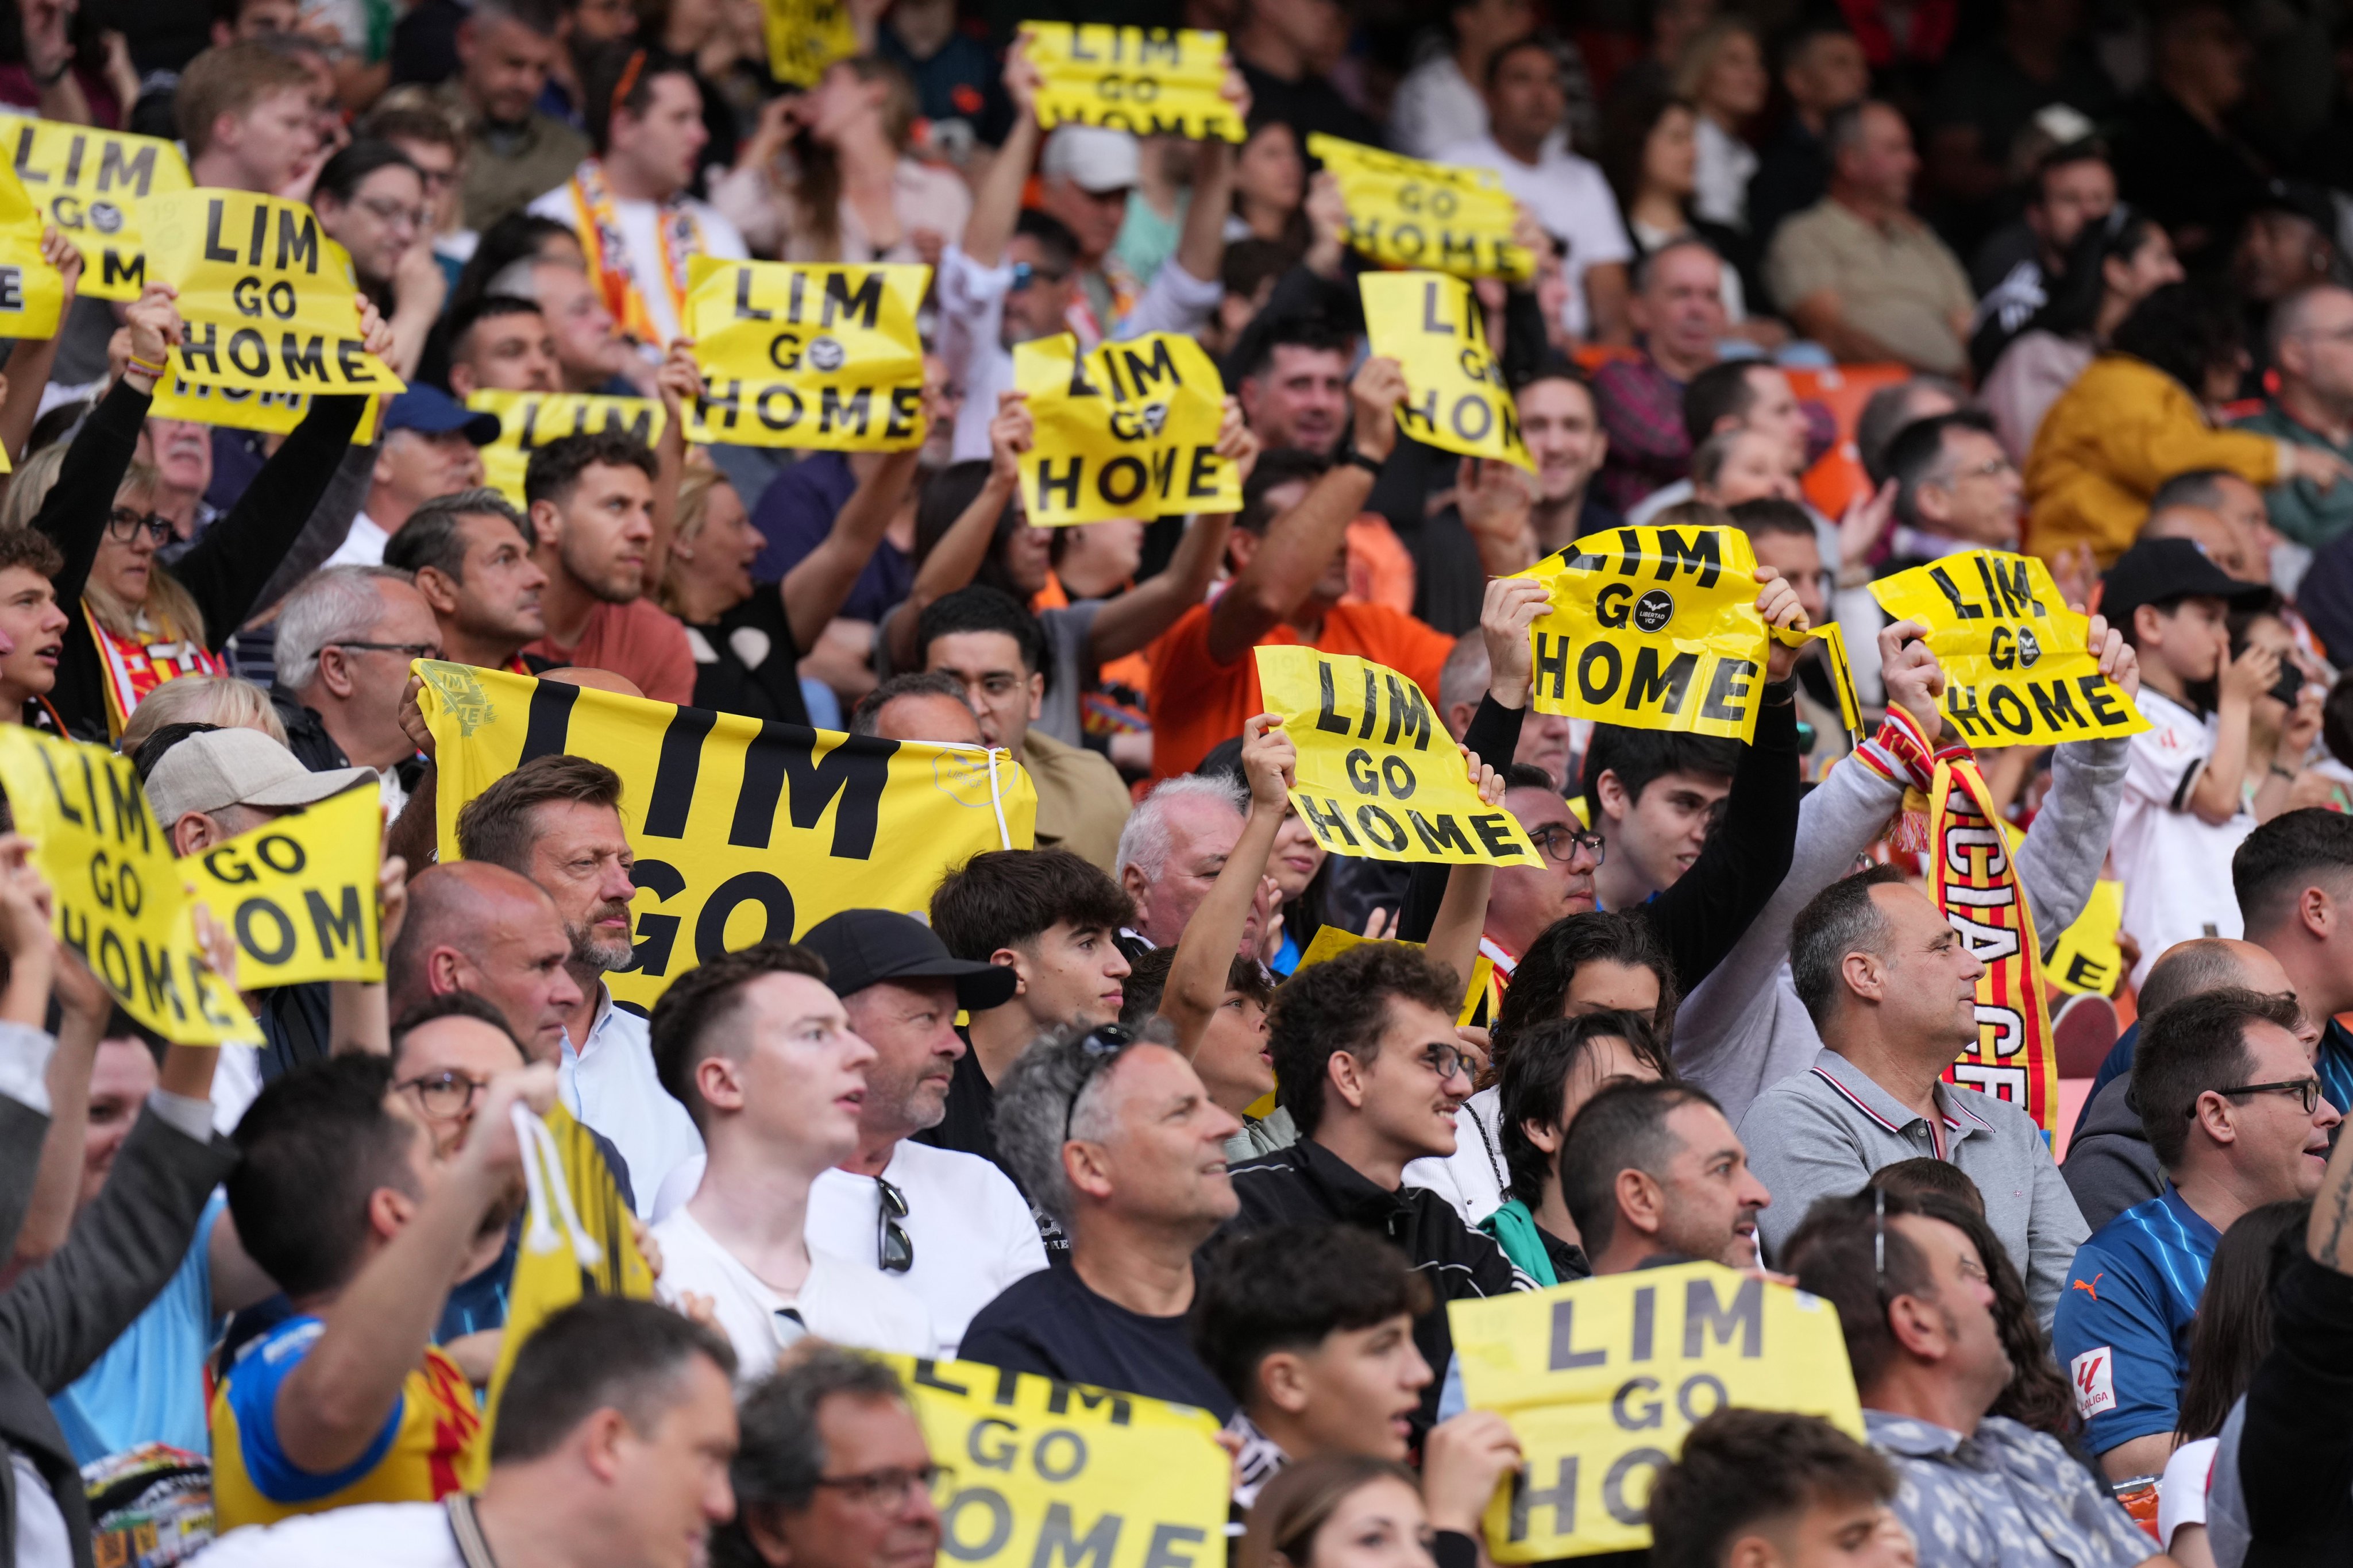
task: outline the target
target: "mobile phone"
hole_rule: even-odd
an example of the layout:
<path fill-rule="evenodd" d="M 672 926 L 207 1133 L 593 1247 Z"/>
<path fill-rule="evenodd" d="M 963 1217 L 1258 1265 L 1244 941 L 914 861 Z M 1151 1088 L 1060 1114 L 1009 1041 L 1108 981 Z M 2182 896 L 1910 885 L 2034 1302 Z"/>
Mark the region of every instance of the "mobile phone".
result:
<path fill-rule="evenodd" d="M 2281 673 L 2268 694 L 2287 707 L 2293 708 L 2300 699 L 2306 679 L 2302 669 L 2290 661 L 2283 659 Z"/>

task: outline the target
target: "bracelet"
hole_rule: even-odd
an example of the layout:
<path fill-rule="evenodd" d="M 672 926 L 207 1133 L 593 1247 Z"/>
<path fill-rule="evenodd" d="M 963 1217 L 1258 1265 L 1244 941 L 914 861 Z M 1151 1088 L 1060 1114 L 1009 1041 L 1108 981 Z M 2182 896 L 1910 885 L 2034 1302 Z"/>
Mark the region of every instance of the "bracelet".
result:
<path fill-rule="evenodd" d="M 169 373 L 168 363 L 155 363 L 145 361 L 133 354 L 126 356 L 125 364 L 126 370 L 136 371 L 158 381 Z"/>
<path fill-rule="evenodd" d="M 2273 775 L 2287 779 L 2293 782 L 2297 775 L 2293 770 L 2284 767 L 2274 762 L 2269 766 L 2269 773 Z"/>
<path fill-rule="evenodd" d="M 69 53 L 68 57 L 55 72 L 45 78 L 35 72 L 27 65 L 27 74 L 37 86 L 46 89 L 55 87 L 72 70 L 74 62 L 72 55 Z"/>

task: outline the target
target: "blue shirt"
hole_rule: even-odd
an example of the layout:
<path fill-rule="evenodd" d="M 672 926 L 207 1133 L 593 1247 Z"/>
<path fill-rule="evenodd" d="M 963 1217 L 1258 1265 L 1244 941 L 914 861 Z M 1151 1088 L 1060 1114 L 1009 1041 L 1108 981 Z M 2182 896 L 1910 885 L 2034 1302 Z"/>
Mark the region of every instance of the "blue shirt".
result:
<path fill-rule="evenodd" d="M 2053 1350 L 2069 1373 L 2091 1450 L 2102 1454 L 2135 1437 L 2172 1431 L 2177 1421 L 2179 1394 L 2188 1369 L 2189 1336 L 2220 1233 L 2168 1186 L 2162 1194 L 2123 1212 L 2084 1244 L 2075 1256 L 2052 1327 Z"/>
<path fill-rule="evenodd" d="M 82 1465 L 156 1440 L 198 1455 L 209 1453 L 204 1365 L 216 1327 L 209 1280 L 209 1242 L 226 1205 L 225 1195 L 216 1191 L 200 1217 L 193 1241 L 180 1267 L 157 1297 L 96 1363 L 50 1402 L 78 1464 Z"/>

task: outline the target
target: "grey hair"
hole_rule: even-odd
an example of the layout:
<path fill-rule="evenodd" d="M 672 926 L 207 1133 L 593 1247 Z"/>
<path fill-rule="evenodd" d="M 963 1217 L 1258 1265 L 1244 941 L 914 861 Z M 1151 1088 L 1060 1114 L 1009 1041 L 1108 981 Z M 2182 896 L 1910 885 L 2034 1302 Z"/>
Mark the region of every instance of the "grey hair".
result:
<path fill-rule="evenodd" d="M 998 1148 L 1034 1205 L 1069 1229 L 1076 1205 L 1061 1156 L 1068 1139 L 1101 1140 L 1111 1129 L 1104 1088 L 1124 1048 L 1107 1064 L 1097 1066 L 1100 1051 L 1090 1052 L 1083 1047 L 1096 1026 L 1074 1023 L 1037 1038 L 1023 1052 L 996 1089 L 994 1127 Z M 1176 1036 L 1165 1022 L 1155 1018 L 1135 1031 L 1135 1042 L 1175 1047 Z"/>
<path fill-rule="evenodd" d="M 1482 633 L 1475 629 L 1460 637 L 1441 667 L 1438 686 L 1439 713 L 1441 722 L 1457 705 L 1466 702 L 1476 704 L 1491 681 L 1492 669 Z"/>
<path fill-rule="evenodd" d="M 348 565 L 318 572 L 286 598 L 279 616 L 276 641 L 276 666 L 279 680 L 290 690 L 300 693 L 317 679 L 319 657 L 325 647 L 343 637 L 364 637 L 384 613 L 380 592 L 374 584 L 381 579 L 413 584 L 413 574 L 392 567 L 376 565 Z"/>
<path fill-rule="evenodd" d="M 1795 991 L 1819 1032 L 1827 1033 L 1827 1023 L 1845 989 L 1842 970 L 1844 957 L 1854 952 L 1882 954 L 1893 929 L 1871 895 L 1874 887 L 1905 881 L 1905 874 L 1895 865 L 1881 864 L 1844 878 L 1824 889 L 1798 913 L 1792 925 L 1789 959 Z"/>
<path fill-rule="evenodd" d="M 540 297 L 535 279 L 535 269 L 543 266 L 563 266 L 585 273 L 585 266 L 567 256 L 533 254 L 522 257 L 508 264 L 491 279 L 485 295 L 506 295 L 539 304 Z"/>
<path fill-rule="evenodd" d="M 711 1556 L 715 1568 L 766 1568 L 749 1537 L 744 1516 L 751 1512 L 797 1511 L 809 1506 L 828 1461 L 818 1419 L 823 1403 L 835 1396 L 909 1404 L 907 1389 L 892 1365 L 864 1352 L 809 1341 L 785 1364 L 744 1394 L 738 1410 L 740 1443 L 731 1464 L 731 1480 L 739 1510 L 735 1519 L 711 1537 Z"/>
<path fill-rule="evenodd" d="M 1114 876 L 1123 878 L 1129 866 L 1136 867 L 1147 883 L 1156 883 L 1166 868 L 1172 847 L 1169 804 L 1195 799 L 1219 801 L 1240 815 L 1247 815 L 1249 797 L 1246 783 L 1234 776 L 1189 773 L 1165 780 L 1131 811 L 1118 841 L 1114 859 Z"/>

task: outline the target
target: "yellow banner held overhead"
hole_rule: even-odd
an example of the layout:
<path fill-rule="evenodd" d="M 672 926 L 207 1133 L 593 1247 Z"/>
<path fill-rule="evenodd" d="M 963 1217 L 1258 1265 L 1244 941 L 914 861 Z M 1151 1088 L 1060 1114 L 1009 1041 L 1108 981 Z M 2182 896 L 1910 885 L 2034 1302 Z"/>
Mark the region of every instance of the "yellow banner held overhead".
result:
<path fill-rule="evenodd" d="M 764 0 L 764 23 L 771 73 L 779 83 L 803 88 L 814 87 L 830 64 L 860 52 L 846 0 Z"/>
<path fill-rule="evenodd" d="M 1373 355 L 1395 358 L 1402 368 L 1409 395 L 1396 416 L 1401 432 L 1437 448 L 1470 456 L 1500 458 L 1534 472 L 1520 429 L 1515 403 L 1487 342 L 1484 317 L 1466 280 L 1436 272 L 1363 273 L 1359 284 Z"/>
<path fill-rule="evenodd" d="M 0 163 L 0 339 L 42 341 L 56 335 L 63 301 L 63 277 L 42 255 L 41 243 L 46 220 L 16 174 L 4 163 Z M 5 466 L 5 453 L 0 451 L 0 466 Z"/>
<path fill-rule="evenodd" d="M 1959 736 L 1974 744 L 2043 743 L 2136 733 L 2150 728 L 2134 702 L 2097 668 L 2097 656 L 2088 649 L 2088 616 L 2068 608 L 2046 565 L 2036 557 L 1978 549 L 1947 556 L 1872 584 L 1873 595 L 1892 619 L 1915 619 L 1930 628 L 1926 641 L 1946 672 L 1947 687 L 1940 706 Z"/>
<path fill-rule="evenodd" d="M 1037 95 L 1037 111 L 1043 127 L 1074 123 L 1148 135 L 1170 135 L 1194 141 L 1243 142 L 1246 129 L 1233 104 L 1223 97 L 1228 41 L 1221 32 L 1084 23 L 1024 22 L 1024 57 L 1039 68 L 1044 80 Z"/>
<path fill-rule="evenodd" d="M 195 935 L 194 910 L 199 901 L 185 886 L 186 874 L 146 804 L 132 761 L 103 747 L 64 741 L 16 725 L 0 726 L 0 775 L 18 831 L 35 841 L 34 861 L 52 886 L 55 930 L 62 943 L 80 956 L 125 1011 L 168 1040 L 188 1044 L 259 1044 L 261 1035 L 246 1008 L 207 962 Z"/>
<path fill-rule="evenodd" d="M 189 190 L 193 184 L 181 152 L 170 141 L 9 114 L 0 117 L 0 143 L 32 200 L 84 256 L 85 268 L 77 289 L 79 296 L 117 300 L 136 300 L 148 279 L 143 227 L 153 199 Z"/>
<path fill-rule="evenodd" d="M 186 420 L 229 428 L 258 430 L 283 435 L 290 432 L 308 416 L 312 395 L 305 393 L 265 392 L 195 384 L 175 372 L 157 384 L 149 412 L 153 418 Z M 370 396 L 367 408 L 353 431 L 351 444 L 363 447 L 377 439 L 386 397 Z"/>
<path fill-rule="evenodd" d="M 2122 884 L 2115 879 L 2097 880 L 2080 916 L 2062 935 L 2042 967 L 2045 979 L 2069 994 L 2112 994 L 2126 970 L 2117 937 L 2122 924 Z"/>
<path fill-rule="evenodd" d="M 667 410 L 659 399 L 559 393 L 479 390 L 465 400 L 469 410 L 491 412 L 501 420 L 499 437 L 480 450 L 486 485 L 498 490 L 519 507 L 525 507 L 524 477 L 533 449 L 571 435 L 610 431 L 625 433 L 651 447 L 667 428 Z"/>
<path fill-rule="evenodd" d="M 949 1474 L 936 1500 L 942 1530 L 942 1556 L 969 1568 L 1221 1568 L 1226 1559 L 1224 1531 L 1232 1483 L 1231 1461 L 1217 1442 L 1218 1422 L 1206 1412 L 1139 1395 L 1104 1391 L 971 1363 L 920 1360 L 886 1356 L 905 1379 L 932 1454 Z"/>
<path fill-rule="evenodd" d="M 1461 753 L 1417 685 L 1408 676 L 1355 656 L 1324 654 L 1310 647 L 1260 647 L 1254 657 L 1268 711 L 1280 714 L 1298 756 L 1292 802 L 1322 845 L 1333 854 L 1383 860 L 1540 866 L 1539 855 L 1511 812 L 1486 805 L 1469 778 Z"/>
<path fill-rule="evenodd" d="M 1335 175 L 1348 213 L 1346 240 L 1358 252 L 1390 266 L 1430 268 L 1461 277 L 1494 277 L 1523 283 L 1534 278 L 1536 258 L 1514 239 L 1518 205 L 1493 171 L 1413 159 L 1320 132 L 1309 135 L 1306 150 Z"/>
<path fill-rule="evenodd" d="M 297 814 L 283 816 L 180 863 L 194 879 L 195 895 L 233 934 L 240 946 L 238 983 L 244 990 L 327 980 L 382 981 L 384 974 L 377 895 L 383 814 L 381 795 L 364 783 Z"/>
<path fill-rule="evenodd" d="M 1531 627 L 1535 710 L 1630 727 L 1682 731 L 1747 741 L 1752 736 L 1767 655 L 1767 628 L 1757 608 L 1756 559 L 1746 536 L 1730 528 L 1627 527 L 1587 536 L 1521 574 L 1549 582 L 1552 605 Z"/>
<path fill-rule="evenodd" d="M 1865 1434 L 1836 1310 L 1818 1297 L 1706 1261 L 1583 1280 L 1547 1290 L 1451 1303 L 1450 1321 L 1469 1405 L 1504 1414 L 1521 1445 L 1525 1466 L 1493 1499 L 1484 1520 L 1487 1546 L 1498 1563 L 1521 1563 L 1649 1547 L 1646 1501 L 1657 1473 L 1674 1460 L 1692 1425 L 1728 1405 L 1820 1415 L 1861 1441 Z"/>
<path fill-rule="evenodd" d="M 424 714 L 437 741 L 439 858 L 457 859 L 456 815 L 467 802 L 531 758 L 562 752 L 600 760 L 622 777 L 622 816 L 636 858 L 635 959 L 607 982 L 617 1000 L 647 1009 L 671 981 L 703 959 L 769 938 L 786 939 L 845 908 L 881 908 L 921 916 L 944 875 L 978 851 L 1033 846 L 1035 787 L 1008 752 L 842 735 L 643 700 L 452 663 L 418 661 Z"/>
<path fill-rule="evenodd" d="M 174 365 L 188 382 L 249 391 L 396 394 L 406 384 L 363 344 L 354 277 L 347 255 L 325 236 L 310 206 L 253 193 L 201 188 L 162 198 L 148 210 L 150 275 L 178 289 L 177 305 L 185 325 Z"/>
<path fill-rule="evenodd" d="M 689 440 L 806 449 L 900 450 L 921 445 L 924 437 L 922 347 L 915 314 L 929 287 L 931 268 L 913 265 L 860 266 L 721 260 L 699 256 L 691 259 L 686 329 L 708 388 L 689 408 Z"/>
<path fill-rule="evenodd" d="M 1018 344 L 1014 351 L 1015 379 L 1035 420 L 1035 444 L 1020 463 L 1020 484 L 1029 522 L 1037 527 L 1240 510 L 1241 485 L 1236 467 L 1216 454 L 1225 387 L 1216 364 L 1197 341 L 1172 332 L 1110 342 L 1082 354 L 1072 333 Z"/>

